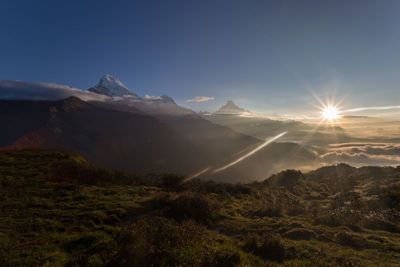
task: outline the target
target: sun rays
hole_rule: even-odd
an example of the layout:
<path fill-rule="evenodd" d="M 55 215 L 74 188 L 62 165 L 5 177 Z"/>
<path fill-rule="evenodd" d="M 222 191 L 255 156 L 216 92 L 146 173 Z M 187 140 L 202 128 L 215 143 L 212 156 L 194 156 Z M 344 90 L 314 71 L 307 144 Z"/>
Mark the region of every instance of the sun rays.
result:
<path fill-rule="evenodd" d="M 332 122 L 341 118 L 340 111 L 334 106 L 327 106 L 323 108 L 322 115 L 323 120 L 326 121 Z"/>

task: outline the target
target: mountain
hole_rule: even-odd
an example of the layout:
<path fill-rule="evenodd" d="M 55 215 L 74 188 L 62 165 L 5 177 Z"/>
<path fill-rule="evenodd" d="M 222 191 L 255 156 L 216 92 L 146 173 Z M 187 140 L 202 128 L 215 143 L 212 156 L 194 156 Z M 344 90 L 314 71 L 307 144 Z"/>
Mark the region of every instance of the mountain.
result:
<path fill-rule="evenodd" d="M 96 86 L 88 89 L 88 91 L 101 95 L 113 97 L 112 101 L 105 101 L 111 108 L 128 111 L 131 106 L 135 109 L 141 110 L 142 112 L 160 117 L 167 116 L 178 116 L 190 114 L 194 114 L 194 112 L 188 109 L 178 106 L 172 98 L 166 95 L 158 96 L 152 96 L 146 95 L 143 99 L 131 91 L 125 86 L 122 83 L 119 79 L 114 77 L 109 74 L 105 74 Z M 99 104 L 104 106 L 104 102 Z"/>
<path fill-rule="evenodd" d="M 159 96 L 146 96 L 142 98 L 128 89 L 119 79 L 107 74 L 100 79 L 97 85 L 86 90 L 75 88 L 65 85 L 42 82 L 28 82 L 8 80 L 0 80 L 0 99 L 31 100 L 48 100 L 52 101 L 65 99 L 71 96 L 75 96 L 85 101 L 87 101 L 104 108 L 127 111 L 134 113 L 145 113 L 160 117 L 179 116 L 191 114 L 196 114 L 189 109 L 178 106 L 171 97 L 165 95 Z"/>
<path fill-rule="evenodd" d="M 217 111 L 212 114 L 217 115 L 239 115 L 248 111 L 244 110 L 246 109 L 241 108 L 235 104 L 232 100 L 228 100 L 226 104 L 220 107 Z"/>
<path fill-rule="evenodd" d="M 206 116 L 202 117 L 190 110 L 177 105 L 173 99 L 165 95 L 140 97 L 132 92 L 117 79 L 109 75 L 104 75 L 97 85 L 88 90 L 82 90 L 63 85 L 44 83 L 29 83 L 18 81 L 0 81 L 0 118 L 0 122 L 3 126 L 0 135 L 0 147 L 27 148 L 31 147 L 67 149 L 79 152 L 96 165 L 134 172 L 175 172 L 190 175 L 208 167 L 215 167 L 235 159 L 251 148 L 263 142 L 258 138 L 237 132 L 225 126 L 214 123 Z M 216 179 L 230 182 L 242 179 L 251 180 L 260 180 L 274 170 L 279 171 L 290 160 L 289 166 L 299 167 L 307 163 L 314 164 L 316 160 L 315 155 L 303 147 L 295 150 L 288 144 L 275 143 L 271 148 L 263 149 L 232 168 L 214 175 L 210 173 L 201 177 L 205 179 Z M 222 110 L 244 110 L 229 101 Z M 212 115 L 208 117 L 222 118 L 241 117 L 234 115 Z M 274 164 L 280 168 L 273 168 Z"/>
<path fill-rule="evenodd" d="M 44 148 L 60 148 L 79 152 L 95 165 L 139 173 L 154 172 L 174 172 L 189 175 L 208 167 L 216 167 L 226 161 L 235 159 L 251 148 L 261 143 L 259 139 L 238 133 L 228 128 L 210 122 L 196 115 L 180 116 L 165 123 L 156 118 L 143 113 L 134 113 L 101 107 L 92 103 L 85 102 L 76 97 L 70 97 L 64 100 L 49 101 L 0 100 L 0 122 L 3 126 L 0 135 L 0 147 L 27 148 L 33 147 Z M 295 157 L 306 158 L 312 163 L 315 159 L 308 151 L 294 149 L 284 144 L 276 143 L 273 150 L 263 150 L 255 154 L 233 168 L 219 173 L 215 179 L 232 182 L 241 179 L 252 180 L 261 179 L 270 173 L 271 167 L 279 161 L 283 167 L 285 160 Z M 288 166 L 298 167 L 297 161 L 293 160 Z M 213 175 L 202 176 L 203 179 L 214 179 Z"/>
<path fill-rule="evenodd" d="M 114 77 L 109 74 L 104 74 L 106 75 L 102 76 L 98 84 L 94 87 L 88 89 L 88 91 L 103 95 L 105 95 L 111 97 L 124 97 L 124 96 L 128 97 L 139 98 L 137 95 L 132 92 L 126 87 L 125 87 L 119 79 Z"/>
<path fill-rule="evenodd" d="M 189 160 L 185 155 L 187 150 L 198 151 L 196 147 L 169 127 L 155 118 L 144 114 L 136 114 L 101 108 L 97 106 L 83 101 L 75 97 L 70 97 L 59 101 L 14 101 L 0 100 L 0 121 L 3 126 L 0 135 L 0 147 L 24 148 L 29 147 L 52 148 L 61 148 L 79 152 L 96 165 L 137 172 L 154 172 L 173 171 L 186 173 L 207 163 L 197 156 L 195 161 Z"/>
<path fill-rule="evenodd" d="M 255 114 L 248 111 L 244 112 L 242 108 L 238 107 L 232 102 L 228 101 L 228 103 L 223 106 L 216 112 L 199 114 L 203 118 L 216 124 L 231 128 L 235 131 L 263 140 L 279 134 L 286 131 L 289 132 L 279 141 L 294 142 L 300 142 L 304 145 L 308 145 L 312 146 L 317 145 L 321 145 L 326 146 L 327 144 L 334 143 L 356 141 L 357 139 L 348 135 L 342 127 L 338 126 L 333 127 L 320 124 L 316 125 L 310 124 L 295 120 L 282 120 L 272 119 L 266 115 Z"/>
<path fill-rule="evenodd" d="M 181 128 L 166 124 L 155 118 L 145 114 L 137 114 L 102 108 L 74 97 L 58 101 L 34 101 L 0 100 L 0 122 L 3 126 L 0 135 L 0 147 L 28 148 L 26 147 L 57 148 L 78 151 L 96 165 L 137 172 L 166 172 L 170 171 L 188 174 L 210 164 L 213 164 L 226 156 L 237 152 L 259 141 L 254 138 L 239 134 L 225 127 L 215 125 L 200 118 L 202 123 L 191 123 L 191 120 L 186 120 L 188 129 L 195 125 L 198 133 L 208 133 L 204 136 L 200 135 L 193 138 L 182 129 L 184 123 L 176 122 Z"/>

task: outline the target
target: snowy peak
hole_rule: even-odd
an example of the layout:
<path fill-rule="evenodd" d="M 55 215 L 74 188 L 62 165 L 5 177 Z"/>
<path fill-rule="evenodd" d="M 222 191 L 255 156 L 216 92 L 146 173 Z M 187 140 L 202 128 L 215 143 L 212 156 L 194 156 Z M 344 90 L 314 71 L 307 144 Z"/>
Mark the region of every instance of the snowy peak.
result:
<path fill-rule="evenodd" d="M 110 74 L 106 74 L 102 76 L 99 82 L 98 86 L 102 86 L 112 88 L 117 88 L 124 89 L 128 91 L 129 91 L 129 89 L 123 85 L 121 81 L 117 78 L 110 75 Z"/>
<path fill-rule="evenodd" d="M 219 108 L 214 114 L 226 115 L 230 115 L 241 114 L 248 111 L 244 110 L 246 109 L 241 108 L 234 103 L 233 101 L 229 100 L 226 104 Z"/>
<path fill-rule="evenodd" d="M 165 103 L 176 104 L 172 98 L 166 95 L 159 96 L 155 96 L 145 95 L 144 100 L 146 102 L 152 103 L 153 102 Z"/>
<path fill-rule="evenodd" d="M 163 96 L 160 96 L 158 100 L 161 102 L 166 103 L 172 104 L 176 104 L 172 98 L 166 95 L 161 95 Z"/>
<path fill-rule="evenodd" d="M 122 105 L 126 105 L 130 107 L 134 107 L 139 110 L 145 113 L 159 115 L 180 115 L 193 114 L 193 111 L 178 106 L 172 98 L 166 95 L 156 96 L 146 95 L 142 98 L 132 92 L 125 86 L 122 83 L 119 79 L 107 74 L 102 77 L 97 85 L 87 90 L 89 91 L 98 94 L 104 95 L 110 97 L 109 101 L 111 101 L 114 105 L 118 103 Z"/>
<path fill-rule="evenodd" d="M 138 96 L 130 91 L 127 87 L 123 85 L 121 81 L 119 79 L 108 74 L 102 76 L 99 82 L 96 86 L 89 89 L 88 90 L 92 92 L 112 97 L 116 97 L 114 96 L 121 97 L 127 95 L 132 96 L 138 98 Z"/>

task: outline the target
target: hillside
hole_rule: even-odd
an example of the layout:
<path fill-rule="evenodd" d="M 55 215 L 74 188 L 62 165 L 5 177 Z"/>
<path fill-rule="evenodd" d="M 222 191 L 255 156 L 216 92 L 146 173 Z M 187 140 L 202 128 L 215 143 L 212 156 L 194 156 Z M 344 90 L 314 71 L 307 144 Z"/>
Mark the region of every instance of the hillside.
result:
<path fill-rule="evenodd" d="M 0 120 L 3 126 L 3 130 L 0 134 L 0 147 L 28 148 L 32 147 L 45 148 L 56 148 L 77 151 L 99 166 L 109 167 L 138 172 L 161 171 L 169 171 L 182 172 L 189 171 L 197 166 L 188 162 L 182 166 L 181 161 L 185 162 L 184 152 L 188 149 L 196 150 L 195 145 L 188 142 L 172 129 L 153 117 L 143 114 L 136 114 L 100 108 L 83 101 L 76 97 L 71 97 L 60 101 L 14 101 L 0 100 Z M 198 164 L 202 164 L 202 160 L 198 158 Z M 175 151 L 172 158 L 170 151 Z"/>
<path fill-rule="evenodd" d="M 27 148 L 55 148 L 76 151 L 98 166 L 111 168 L 138 173 L 159 172 L 171 172 L 189 175 L 209 166 L 217 166 L 228 160 L 235 159 L 239 153 L 262 142 L 258 139 L 236 132 L 229 128 L 212 123 L 196 115 L 187 115 L 160 119 L 144 113 L 133 107 L 126 109 L 114 109 L 110 106 L 85 102 L 76 97 L 71 97 L 57 101 L 0 100 L 0 123 L 4 126 L 0 134 L 0 147 Z M 277 148 L 273 150 L 266 150 L 249 158 L 247 162 L 234 172 L 220 173 L 219 180 L 234 182 L 239 180 L 243 182 L 264 178 L 281 168 L 271 168 L 285 163 L 285 166 L 298 167 L 302 164 L 309 164 L 314 162 L 315 156 L 304 149 L 294 150 L 284 144 L 273 144 Z M 247 168 L 256 165 L 269 168 Z M 294 160 L 287 162 L 290 158 L 303 160 Z M 204 177 L 209 179 L 214 177 Z"/>
<path fill-rule="evenodd" d="M 109 167 L 117 169 L 142 173 L 151 172 L 168 172 L 189 173 L 214 162 L 223 157 L 237 152 L 258 141 L 257 139 L 236 133 L 230 129 L 215 125 L 201 119 L 204 123 L 192 123 L 191 127 L 199 125 L 197 132 L 205 134 L 196 139 L 191 139 L 186 132 L 170 126 L 151 116 L 144 114 L 125 112 L 103 108 L 83 101 L 75 97 L 71 97 L 60 101 L 16 101 L 0 100 L 0 120 L 4 126 L 0 136 L 0 147 L 28 148 L 32 147 L 45 148 L 56 148 L 77 151 L 99 166 Z M 192 154 L 191 158 L 186 157 L 189 150 Z"/>
<path fill-rule="evenodd" d="M 397 266 L 400 256 L 400 168 L 363 167 L 359 168 L 343 165 L 326 167 L 307 173 L 289 170 L 274 175 L 264 181 L 250 184 L 227 184 L 194 180 L 185 182 L 184 177 L 170 174 L 149 175 L 143 176 L 96 168 L 78 154 L 56 150 L 3 150 L 0 155 L 0 266 L 220 266 L 374 266 Z"/>

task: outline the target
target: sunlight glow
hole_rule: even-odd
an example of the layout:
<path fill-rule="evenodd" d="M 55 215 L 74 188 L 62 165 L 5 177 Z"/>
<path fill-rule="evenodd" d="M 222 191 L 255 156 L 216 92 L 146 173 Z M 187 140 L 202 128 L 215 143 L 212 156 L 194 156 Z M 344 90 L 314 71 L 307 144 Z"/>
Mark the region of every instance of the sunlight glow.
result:
<path fill-rule="evenodd" d="M 322 112 L 322 116 L 324 120 L 331 122 L 337 119 L 338 119 L 342 117 L 338 114 L 340 113 L 338 109 L 334 106 L 329 105 L 329 106 L 324 107 L 323 111 Z"/>

